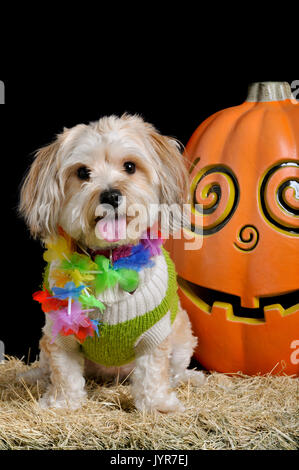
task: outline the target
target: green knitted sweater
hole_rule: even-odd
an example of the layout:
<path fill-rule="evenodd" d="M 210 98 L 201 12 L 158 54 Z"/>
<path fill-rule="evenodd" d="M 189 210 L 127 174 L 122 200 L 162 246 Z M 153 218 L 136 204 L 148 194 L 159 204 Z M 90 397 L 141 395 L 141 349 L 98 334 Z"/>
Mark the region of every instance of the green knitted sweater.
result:
<path fill-rule="evenodd" d="M 178 308 L 178 301 L 176 275 L 174 265 L 166 250 L 162 248 L 168 271 L 168 285 L 165 296 L 159 305 L 151 311 L 127 321 L 113 325 L 104 324 L 99 327 L 100 334 L 93 337 L 88 337 L 81 346 L 82 351 L 85 357 L 93 361 L 106 366 L 120 366 L 135 360 L 135 344 L 141 336 L 158 322 L 170 311 L 170 322 L 172 323 L 176 316 Z"/>
<path fill-rule="evenodd" d="M 83 344 L 79 346 L 84 356 L 94 362 L 107 366 L 120 366 L 128 363 L 134 360 L 136 355 L 146 353 L 153 348 L 162 342 L 170 332 L 170 328 L 176 316 L 178 308 L 178 299 L 176 274 L 174 265 L 167 251 L 162 246 L 162 252 L 167 268 L 167 288 L 165 284 L 165 294 L 160 303 L 156 308 L 141 315 L 136 315 L 129 320 L 112 324 L 104 323 L 99 326 L 99 337 L 96 333 L 93 337 L 87 337 Z M 59 335 L 56 341 L 67 350 L 71 350 L 74 345 L 69 343 L 72 338 Z M 51 291 L 49 283 L 50 277 L 50 262 L 46 268 L 44 275 L 44 283 L 47 289 Z M 47 334 L 51 334 L 49 328 Z M 135 347 L 139 344 L 138 348 Z"/>

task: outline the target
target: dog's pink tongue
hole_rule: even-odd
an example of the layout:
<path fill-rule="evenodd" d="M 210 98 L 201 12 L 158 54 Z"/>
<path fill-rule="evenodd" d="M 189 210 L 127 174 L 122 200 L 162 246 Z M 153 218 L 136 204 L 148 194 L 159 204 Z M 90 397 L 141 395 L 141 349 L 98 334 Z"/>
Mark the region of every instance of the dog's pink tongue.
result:
<path fill-rule="evenodd" d="M 126 237 L 126 217 L 124 216 L 117 219 L 113 218 L 109 219 L 105 218 L 97 222 L 95 229 L 95 233 L 98 238 L 103 239 L 110 242 L 116 242 Z"/>

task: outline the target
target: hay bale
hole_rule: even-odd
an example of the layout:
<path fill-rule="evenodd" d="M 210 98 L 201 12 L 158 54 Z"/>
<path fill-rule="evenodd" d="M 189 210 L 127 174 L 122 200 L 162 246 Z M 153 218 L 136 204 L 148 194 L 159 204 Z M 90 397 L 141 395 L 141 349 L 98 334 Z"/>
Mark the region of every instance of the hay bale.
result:
<path fill-rule="evenodd" d="M 141 413 L 135 410 L 128 385 L 124 384 L 114 385 L 108 384 L 100 385 L 93 381 L 87 381 L 88 400 L 81 409 L 75 411 L 61 410 L 41 410 L 36 402 L 45 389 L 45 383 L 28 386 L 16 380 L 16 373 L 26 370 L 29 366 L 15 358 L 8 358 L 0 367 L 0 449 L 118 449 L 188 450 L 201 449 L 277 449 L 292 450 L 297 449 L 299 440 L 298 379 L 285 376 L 267 376 L 250 377 L 237 374 L 230 376 L 218 373 L 209 373 L 207 383 L 200 388 L 195 388 L 188 384 L 178 387 L 177 394 L 187 407 L 183 414 L 166 415 L 158 413 L 151 415 Z"/>

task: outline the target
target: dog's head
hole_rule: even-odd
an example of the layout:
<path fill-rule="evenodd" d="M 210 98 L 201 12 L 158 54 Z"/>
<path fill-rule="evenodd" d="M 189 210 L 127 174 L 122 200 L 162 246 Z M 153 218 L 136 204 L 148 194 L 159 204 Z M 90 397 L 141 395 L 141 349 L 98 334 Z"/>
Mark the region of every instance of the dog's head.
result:
<path fill-rule="evenodd" d="M 38 151 L 21 190 L 20 211 L 25 218 L 33 236 L 45 240 L 56 237 L 59 226 L 74 239 L 90 248 L 113 246 L 119 244 L 136 242 L 147 228 L 153 224 L 158 215 L 156 208 L 161 204 L 169 206 L 176 204 L 180 206 L 186 201 L 187 189 L 187 176 L 186 167 L 178 143 L 175 139 L 163 136 L 150 124 L 143 121 L 142 117 L 125 114 L 121 117 L 112 116 L 103 118 L 88 125 L 78 125 L 61 133 L 54 142 Z M 120 238 L 119 233 L 124 226 L 128 229 Z"/>

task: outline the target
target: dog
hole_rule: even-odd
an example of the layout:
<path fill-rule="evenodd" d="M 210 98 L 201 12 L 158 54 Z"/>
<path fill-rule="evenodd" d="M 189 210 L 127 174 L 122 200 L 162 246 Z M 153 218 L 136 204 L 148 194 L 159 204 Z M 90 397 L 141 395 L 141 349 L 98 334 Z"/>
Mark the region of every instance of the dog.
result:
<path fill-rule="evenodd" d="M 115 253 L 125 253 L 128 248 L 141 247 L 141 254 L 148 253 L 140 243 L 142 235 L 154 224 L 152 207 L 183 205 L 188 194 L 188 175 L 178 140 L 160 134 L 154 126 L 138 115 L 125 114 L 120 117 L 114 115 L 103 117 L 97 121 L 64 129 L 54 142 L 38 151 L 22 186 L 19 209 L 27 224 L 33 237 L 38 238 L 48 247 L 48 256 L 57 240 L 64 241 L 81 260 L 101 260 L 109 270 Z M 104 305 L 105 310 L 89 309 L 86 317 L 99 320 L 97 333 L 82 343 L 69 330 L 53 338 L 53 320 L 55 313 L 48 312 L 40 344 L 39 367 L 29 370 L 23 377 L 27 382 L 50 378 L 48 388 L 38 403 L 45 408 L 49 407 L 77 409 L 86 398 L 85 377 L 98 376 L 106 378 L 117 376 L 120 380 L 130 376 L 132 394 L 136 408 L 148 412 L 180 412 L 185 409 L 173 390 L 180 382 L 190 381 L 196 385 L 201 385 L 205 379 L 203 372 L 187 369 L 198 339 L 193 336 L 189 318 L 178 301 L 174 267 L 166 251 L 162 249 L 149 259 L 144 267 L 130 273 L 138 276 L 138 285 L 126 290 L 120 287 L 121 281 L 96 294 L 88 280 L 84 292 Z M 48 293 L 57 287 L 57 260 L 51 259 L 47 276 Z M 118 232 L 135 221 L 129 210 L 135 203 L 146 209 L 140 212 L 134 230 L 128 231 L 121 238 Z M 150 320 L 149 326 L 135 332 L 137 322 L 147 321 L 153 311 L 160 312 L 156 322 Z M 126 264 L 128 257 L 124 256 L 117 260 Z M 91 278 L 101 271 L 90 271 Z M 111 332 L 113 339 L 112 344 L 107 338 Z M 108 210 L 103 219 L 103 208 Z M 65 307 L 67 300 L 60 300 Z M 72 308 L 72 299 L 67 306 Z"/>

